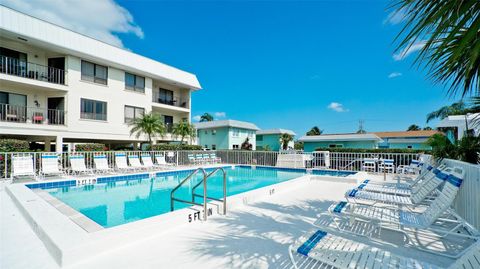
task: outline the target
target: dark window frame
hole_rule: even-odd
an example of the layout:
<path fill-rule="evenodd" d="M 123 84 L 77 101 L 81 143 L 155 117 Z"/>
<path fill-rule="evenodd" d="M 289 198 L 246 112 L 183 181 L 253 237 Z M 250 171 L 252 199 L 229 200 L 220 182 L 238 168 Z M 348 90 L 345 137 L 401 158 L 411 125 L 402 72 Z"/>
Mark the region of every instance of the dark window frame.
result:
<path fill-rule="evenodd" d="M 145 77 L 134 74 L 133 73 L 125 72 L 125 89 L 133 91 L 145 93 Z M 127 85 L 127 75 L 129 75 L 133 76 L 133 85 Z M 143 86 L 141 87 L 140 88 L 137 84 L 137 80 L 141 78 L 143 81 Z"/>
<path fill-rule="evenodd" d="M 108 103 L 104 101 L 94 100 L 93 99 L 81 98 L 80 113 L 80 118 L 83 119 L 101 121 L 107 121 L 108 109 Z M 88 101 L 93 102 L 92 111 L 93 112 L 88 112 L 82 111 L 85 107 L 86 106 L 82 104 L 85 102 L 90 102 Z M 104 106 L 104 113 L 98 113 L 96 112 L 97 108 L 97 104 L 98 104 L 103 102 Z M 98 115 L 102 115 L 99 119 Z M 90 116 L 86 116 L 90 114 L 92 115 Z"/>
<path fill-rule="evenodd" d="M 124 123 L 129 123 L 136 119 L 137 118 L 145 114 L 145 108 L 128 105 L 125 105 L 124 108 Z M 127 118 L 126 108 L 133 108 L 133 118 Z M 138 116 L 137 114 L 137 110 L 143 112 L 139 112 Z"/>
<path fill-rule="evenodd" d="M 82 80 L 91 82 L 104 85 L 108 85 L 108 66 L 106 66 L 98 64 L 84 60 L 81 60 L 81 78 Z M 84 74 L 83 69 L 83 67 L 84 63 L 93 65 L 93 76 L 91 75 Z M 104 78 L 97 76 L 97 67 L 101 67 L 105 68 L 105 78 Z"/>

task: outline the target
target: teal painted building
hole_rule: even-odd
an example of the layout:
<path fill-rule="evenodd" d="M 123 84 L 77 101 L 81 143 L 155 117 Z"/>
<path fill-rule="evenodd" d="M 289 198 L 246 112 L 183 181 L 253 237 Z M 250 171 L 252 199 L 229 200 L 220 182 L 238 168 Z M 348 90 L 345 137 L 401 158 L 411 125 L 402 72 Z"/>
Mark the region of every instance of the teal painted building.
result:
<path fill-rule="evenodd" d="M 304 143 L 304 152 L 312 152 L 319 148 L 346 148 L 369 149 L 374 149 L 378 148 L 378 144 L 381 140 L 379 137 L 373 134 L 368 133 L 366 134 L 330 134 L 314 136 L 303 136 L 298 140 Z"/>
<path fill-rule="evenodd" d="M 197 144 L 207 149 L 216 150 L 236 149 L 240 149 L 242 144 L 247 138 L 252 145 L 252 149 L 256 150 L 256 131 L 260 129 L 253 123 L 231 120 L 220 120 L 218 121 L 202 122 L 194 123 L 194 125 L 197 130 Z"/>
<path fill-rule="evenodd" d="M 266 149 L 274 151 L 279 151 L 282 146 L 280 140 L 281 134 L 288 134 L 292 136 L 297 135 L 293 131 L 284 129 L 278 129 L 259 130 L 256 134 L 256 146 L 257 150 L 266 150 Z M 294 142 L 292 138 L 292 141 L 288 143 L 288 148 L 293 150 L 294 146 Z"/>
<path fill-rule="evenodd" d="M 388 132 L 380 132 L 361 134 L 333 134 L 314 136 L 303 136 L 298 140 L 304 142 L 304 152 L 310 152 L 314 151 L 318 148 L 340 148 L 363 149 L 406 149 L 427 150 L 431 150 L 430 146 L 426 144 L 429 137 L 439 132 L 434 130 L 423 130 L 419 131 L 410 131 Z"/>

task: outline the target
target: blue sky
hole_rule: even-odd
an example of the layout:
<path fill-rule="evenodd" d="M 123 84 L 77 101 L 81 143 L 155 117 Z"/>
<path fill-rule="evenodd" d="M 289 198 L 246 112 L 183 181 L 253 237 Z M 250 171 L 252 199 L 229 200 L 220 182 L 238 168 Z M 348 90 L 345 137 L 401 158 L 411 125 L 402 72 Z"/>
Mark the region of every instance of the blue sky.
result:
<path fill-rule="evenodd" d="M 113 7 L 109 17 L 100 15 L 75 16 L 76 21 L 68 20 L 70 27 L 121 45 L 135 52 L 196 74 L 204 90 L 193 93 L 193 117 L 207 112 L 231 119 L 250 121 L 262 128 L 282 128 L 294 130 L 299 137 L 316 124 L 327 133 L 354 132 L 358 129 L 358 120 L 363 119 L 366 131 L 404 130 L 411 124 L 425 125 L 425 114 L 457 99 L 448 97 L 444 88 L 429 81 L 424 72 L 411 66 L 416 53 L 393 56 L 393 39 L 401 28 L 401 16 L 389 17 L 388 1 L 276 1 L 134 1 L 120 0 L 113 4 L 109 1 L 96 1 Z M 81 7 L 68 8 L 87 13 L 92 6 L 86 4 Z M 60 20 L 67 15 L 56 5 L 61 15 L 49 17 Z M 104 29 L 104 33 L 89 33 L 89 29 Z M 5 0 L 15 6 L 19 1 Z M 73 5 L 81 5 L 82 1 L 78 1 Z"/>

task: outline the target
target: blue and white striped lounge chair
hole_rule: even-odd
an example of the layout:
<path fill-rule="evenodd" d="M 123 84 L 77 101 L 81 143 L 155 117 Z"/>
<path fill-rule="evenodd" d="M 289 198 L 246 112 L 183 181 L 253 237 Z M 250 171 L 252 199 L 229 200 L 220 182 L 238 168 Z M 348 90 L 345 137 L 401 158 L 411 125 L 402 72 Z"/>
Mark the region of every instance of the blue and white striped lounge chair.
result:
<path fill-rule="evenodd" d="M 210 155 L 210 159 L 211 159 L 213 163 L 221 163 L 221 158 L 219 157 L 217 157 L 216 153 L 211 153 Z"/>
<path fill-rule="evenodd" d="M 142 161 L 143 165 L 146 169 L 153 169 L 154 167 L 154 166 L 151 155 L 147 153 L 142 153 L 141 156 Z"/>
<path fill-rule="evenodd" d="M 63 170 L 59 168 L 59 159 L 57 155 L 55 154 L 42 154 L 41 157 L 41 164 L 40 175 L 44 177 L 46 176 L 55 175 L 63 175 L 65 174 Z"/>
<path fill-rule="evenodd" d="M 450 235 L 480 239 L 480 235 L 478 231 L 459 216 L 451 207 L 464 179 L 465 173 L 462 168 L 456 168 L 448 176 L 447 181 L 441 192 L 430 204 L 421 211 L 415 211 L 363 205 L 356 205 L 342 201 L 329 207 L 328 211 L 330 216 L 334 218 L 337 217 L 353 218 L 364 221 L 370 222 L 376 227 L 369 232 L 373 231 L 377 228 L 386 227 L 391 230 L 396 230 L 391 227 L 401 227 L 397 231 L 403 232 L 408 236 L 402 228 L 405 227 L 416 229 L 428 230 L 436 232 L 438 237 L 444 237 Z M 459 228 L 464 228 L 469 231 L 472 231 L 470 235 L 457 233 Z M 338 230 L 347 231 L 338 226 L 337 226 Z M 449 223 L 447 227 L 441 226 L 445 223 Z"/>
<path fill-rule="evenodd" d="M 174 163 L 170 163 L 166 162 L 166 160 L 165 155 L 161 154 L 156 154 L 155 157 L 156 162 L 156 166 L 160 166 L 159 167 L 168 169 L 169 165 L 170 167 L 175 165 Z M 188 157 L 190 162 L 190 154 Z M 193 158 L 193 155 L 192 156 Z"/>
<path fill-rule="evenodd" d="M 106 173 L 113 172 L 113 170 L 109 165 L 107 156 L 103 154 L 97 154 L 99 155 L 94 155 L 93 158 L 95 166 L 95 172 L 100 173 Z"/>
<path fill-rule="evenodd" d="M 384 171 L 387 173 L 393 173 L 395 172 L 395 168 L 394 161 L 393 159 L 381 159 L 379 164 L 378 165 L 378 172 L 383 173 Z"/>
<path fill-rule="evenodd" d="M 194 154 L 188 154 L 187 157 L 189 161 L 191 164 L 196 164 L 196 162 L 197 164 L 196 159 Z"/>
<path fill-rule="evenodd" d="M 91 168 L 87 168 L 85 164 L 85 158 L 83 154 L 72 154 L 67 158 L 69 158 L 70 166 L 70 172 L 73 174 L 84 174 L 91 175 L 93 174 L 93 170 Z"/>
<path fill-rule="evenodd" d="M 418 160 L 411 160 L 410 165 L 399 165 L 397 168 L 397 172 L 400 174 L 419 174 L 423 165 L 423 163 Z"/>
<path fill-rule="evenodd" d="M 355 189 L 349 190 L 345 193 L 345 197 L 349 202 L 359 204 L 373 204 L 380 203 L 394 205 L 416 205 L 422 203 L 431 195 L 435 195 L 438 187 L 444 183 L 448 176 L 448 173 L 453 169 L 449 168 L 445 168 L 444 170 L 437 169 L 432 172 L 432 176 L 425 179 L 425 183 L 417 186 L 412 190 L 411 195 L 403 195 L 384 193 L 363 190 L 363 186 L 362 185 Z"/>
<path fill-rule="evenodd" d="M 140 159 L 138 155 L 134 154 L 130 155 L 127 155 L 128 160 L 131 167 L 137 170 L 142 170 L 147 169 L 140 161 Z"/>
<path fill-rule="evenodd" d="M 196 164 L 203 164 L 204 162 L 203 155 L 201 154 L 196 154 L 195 156 L 195 160 Z"/>
<path fill-rule="evenodd" d="M 346 269 L 382 268 L 395 269 L 411 268 L 412 269 L 432 269 L 436 268 L 457 269 L 473 269 L 480 268 L 480 244 L 476 243 L 460 256 L 454 263 L 447 267 L 441 267 L 422 261 L 411 258 L 398 255 L 391 252 L 350 239 L 341 236 L 328 233 L 322 230 L 313 230 L 296 240 L 293 244 L 289 246 L 289 253 L 290 259 L 295 269 L 299 269 L 303 265 L 310 267 L 313 263 L 304 261 L 307 259 L 312 259 L 330 267 Z M 327 266 L 322 266 L 322 268 L 327 268 Z"/>
<path fill-rule="evenodd" d="M 213 163 L 213 160 L 211 159 L 209 154 L 202 154 L 202 158 L 204 163 L 206 164 Z"/>
<path fill-rule="evenodd" d="M 412 184 L 400 183 L 387 183 L 373 182 L 367 179 L 360 184 L 357 188 L 365 191 L 376 192 L 391 194 L 397 194 L 407 196 L 411 195 L 422 189 L 434 176 L 442 170 L 447 167 L 444 165 L 440 165 L 439 167 L 434 169 L 432 166 L 429 166 L 424 174 L 418 176 L 416 180 Z"/>

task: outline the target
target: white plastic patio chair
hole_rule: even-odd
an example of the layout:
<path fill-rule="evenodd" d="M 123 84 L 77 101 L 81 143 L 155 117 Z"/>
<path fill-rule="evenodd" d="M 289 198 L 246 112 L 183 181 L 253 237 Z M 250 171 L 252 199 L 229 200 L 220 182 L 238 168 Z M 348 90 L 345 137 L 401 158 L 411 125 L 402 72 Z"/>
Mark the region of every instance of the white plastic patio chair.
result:
<path fill-rule="evenodd" d="M 63 170 L 59 168 L 59 159 L 57 155 L 46 154 L 42 154 L 41 157 L 41 165 L 40 174 L 44 177 L 50 175 L 63 175 L 65 174 Z"/>
<path fill-rule="evenodd" d="M 115 161 L 116 169 L 120 171 L 125 171 L 123 172 L 135 170 L 135 168 L 128 165 L 127 158 L 125 153 L 118 153 L 116 154 L 115 155 Z"/>
<path fill-rule="evenodd" d="M 18 177 L 32 176 L 36 179 L 36 175 L 34 167 L 34 160 L 32 155 L 19 155 L 17 156 L 13 156 L 12 159 L 12 166 L 11 179 L 13 180 Z"/>
<path fill-rule="evenodd" d="M 357 204 L 369 204 L 371 205 L 379 203 L 394 205 L 416 205 L 426 201 L 425 200 L 431 196 L 435 195 L 437 188 L 443 184 L 452 170 L 452 168 L 448 167 L 442 170 L 438 169 L 434 169 L 431 175 L 427 175 L 422 184 L 418 184 L 412 188 L 410 195 L 405 195 L 393 194 L 369 191 L 357 188 L 349 190 L 345 193 L 345 197 L 349 202 Z"/>
<path fill-rule="evenodd" d="M 394 173 L 395 171 L 394 159 L 381 159 L 379 164 L 378 165 L 378 172 L 383 173 L 384 171 L 387 173 Z"/>
<path fill-rule="evenodd" d="M 363 160 L 362 167 L 362 171 L 369 172 L 375 172 L 376 170 L 376 159 L 370 158 L 366 158 Z"/>
<path fill-rule="evenodd" d="M 73 154 L 68 156 L 68 158 L 70 162 L 70 172 L 73 174 L 89 174 L 89 175 L 93 174 L 93 170 L 89 168 L 86 167 L 85 162 L 85 157 L 81 154 Z"/>
<path fill-rule="evenodd" d="M 95 166 L 95 170 L 96 172 L 105 173 L 113 172 L 113 168 L 110 167 L 108 163 L 108 159 L 106 155 L 94 155 L 93 158 Z"/>
<path fill-rule="evenodd" d="M 387 268 L 391 269 L 398 268 L 419 268 L 428 269 L 441 268 L 452 269 L 467 268 L 471 269 L 480 268 L 480 243 L 476 243 L 469 248 L 452 264 L 448 267 L 441 267 L 411 258 L 398 255 L 385 250 L 334 234 L 328 233 L 322 230 L 314 230 L 298 238 L 293 244 L 289 246 L 289 256 L 294 268 L 298 269 L 302 265 L 311 268 L 312 262 L 307 262 L 303 259 L 313 259 L 331 267 L 343 269 L 380 268 Z M 328 268 L 325 265 L 321 268 Z"/>
<path fill-rule="evenodd" d="M 421 170 L 423 163 L 417 160 L 411 160 L 410 164 L 408 165 L 399 165 L 397 168 L 397 172 L 400 174 L 419 174 Z"/>
<path fill-rule="evenodd" d="M 154 168 L 154 164 L 153 164 L 151 155 L 147 153 L 143 153 L 142 152 L 141 157 L 143 163 L 143 167 L 147 169 L 152 169 Z"/>

